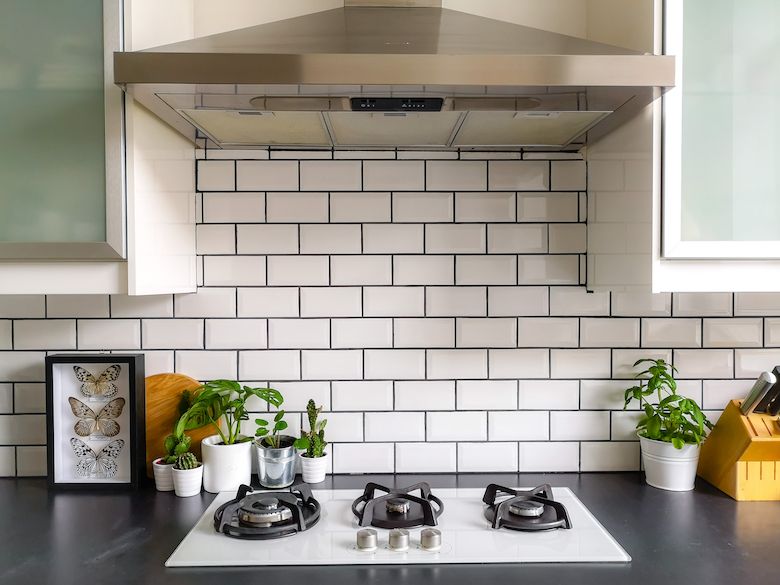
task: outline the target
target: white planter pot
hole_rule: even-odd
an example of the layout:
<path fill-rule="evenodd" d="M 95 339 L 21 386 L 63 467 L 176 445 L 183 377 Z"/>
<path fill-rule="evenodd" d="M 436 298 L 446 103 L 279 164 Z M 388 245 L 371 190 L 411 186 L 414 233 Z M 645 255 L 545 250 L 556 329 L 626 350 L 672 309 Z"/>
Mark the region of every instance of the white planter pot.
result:
<path fill-rule="evenodd" d="M 227 445 L 222 444 L 219 435 L 213 435 L 204 439 L 201 444 L 203 464 L 203 481 L 205 490 L 212 493 L 227 491 L 235 492 L 241 484 L 250 485 L 252 464 L 252 442 L 248 441 Z"/>
<path fill-rule="evenodd" d="M 681 449 L 676 449 L 671 443 L 649 439 L 645 437 L 639 436 L 647 484 L 657 488 L 673 491 L 691 491 L 694 486 L 700 450 L 700 445 L 687 444 Z"/>
<path fill-rule="evenodd" d="M 202 482 L 203 478 L 204 466 L 200 463 L 197 468 L 181 470 L 173 467 L 172 471 L 173 483 L 176 496 L 183 497 L 188 497 L 198 495 L 201 491 Z"/>
<path fill-rule="evenodd" d="M 302 470 L 303 481 L 309 484 L 320 483 L 325 480 L 327 467 L 327 454 L 316 458 L 307 457 L 302 454 L 301 453 L 300 458 Z"/>
<path fill-rule="evenodd" d="M 172 474 L 173 463 L 167 464 L 163 463 L 163 458 L 153 461 L 153 474 L 157 491 L 172 491 L 174 488 Z"/>

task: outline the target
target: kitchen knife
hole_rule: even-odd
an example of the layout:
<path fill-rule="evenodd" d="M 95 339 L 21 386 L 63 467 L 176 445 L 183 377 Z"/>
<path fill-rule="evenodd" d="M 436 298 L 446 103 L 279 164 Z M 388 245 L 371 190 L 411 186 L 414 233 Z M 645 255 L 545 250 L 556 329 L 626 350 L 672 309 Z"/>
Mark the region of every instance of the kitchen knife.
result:
<path fill-rule="evenodd" d="M 777 384 L 777 375 L 768 371 L 764 371 L 759 376 L 747 396 L 741 403 L 740 410 L 743 415 L 748 415 L 755 411 L 761 402 L 766 397 L 768 392 Z"/>
<path fill-rule="evenodd" d="M 775 366 L 772 373 L 774 376 L 776 381 L 766 392 L 762 398 L 756 403 L 753 409 L 753 412 L 760 413 L 767 413 L 770 405 L 780 397 L 780 384 L 777 380 L 780 375 L 780 366 Z"/>

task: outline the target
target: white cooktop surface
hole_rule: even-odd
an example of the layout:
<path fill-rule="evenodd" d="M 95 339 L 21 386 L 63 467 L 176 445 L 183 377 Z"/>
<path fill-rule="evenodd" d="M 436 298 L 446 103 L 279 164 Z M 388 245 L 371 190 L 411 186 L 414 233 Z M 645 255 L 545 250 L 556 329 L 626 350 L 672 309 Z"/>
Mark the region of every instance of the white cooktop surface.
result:
<path fill-rule="evenodd" d="M 503 563 L 628 562 L 632 559 L 568 488 L 554 487 L 553 496 L 567 508 L 573 528 L 536 532 L 523 532 L 505 529 L 493 530 L 483 515 L 484 505 L 481 500 L 485 489 L 432 489 L 433 493 L 444 501 L 444 510 L 437 527 L 442 533 L 442 548 L 437 552 L 422 550 L 419 546 L 421 528 L 410 529 L 410 549 L 406 552 L 391 551 L 387 547 L 389 530 L 378 529 L 379 547 L 374 553 L 356 550 L 356 533 L 360 529 L 350 507 L 353 500 L 362 494 L 362 490 L 314 490 L 313 495 L 322 505 L 321 519 L 313 528 L 294 536 L 273 540 L 241 540 L 217 533 L 213 525 L 213 513 L 219 505 L 235 497 L 234 493 L 219 493 L 197 523 L 164 564 L 169 567 L 220 566 L 414 564 L 483 563 Z"/>

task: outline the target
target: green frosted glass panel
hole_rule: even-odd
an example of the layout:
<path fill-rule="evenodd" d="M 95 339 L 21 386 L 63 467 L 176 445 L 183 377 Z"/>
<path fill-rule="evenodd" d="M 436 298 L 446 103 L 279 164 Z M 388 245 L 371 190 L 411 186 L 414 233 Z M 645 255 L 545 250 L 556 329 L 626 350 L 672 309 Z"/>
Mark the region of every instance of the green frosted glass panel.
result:
<path fill-rule="evenodd" d="M 684 0 L 682 124 L 682 239 L 689 241 L 757 241 L 780 240 L 780 78 L 780 0 Z"/>
<path fill-rule="evenodd" d="M 103 25 L 102 2 L 98 0 L 1 0 L 0 5 L 0 242 L 98 242 L 106 240 L 103 63 Z"/>

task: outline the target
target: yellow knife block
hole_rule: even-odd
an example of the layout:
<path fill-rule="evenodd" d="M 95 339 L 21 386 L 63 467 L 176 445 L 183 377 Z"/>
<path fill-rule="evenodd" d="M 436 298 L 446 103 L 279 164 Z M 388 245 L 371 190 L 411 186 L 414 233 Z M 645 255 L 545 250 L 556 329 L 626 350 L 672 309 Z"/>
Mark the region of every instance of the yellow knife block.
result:
<path fill-rule="evenodd" d="M 726 407 L 714 428 L 702 445 L 697 473 L 701 477 L 736 500 L 743 501 L 780 500 L 780 427 L 777 416 L 761 414 L 742 415 L 739 409 L 741 401 L 733 399 Z"/>

